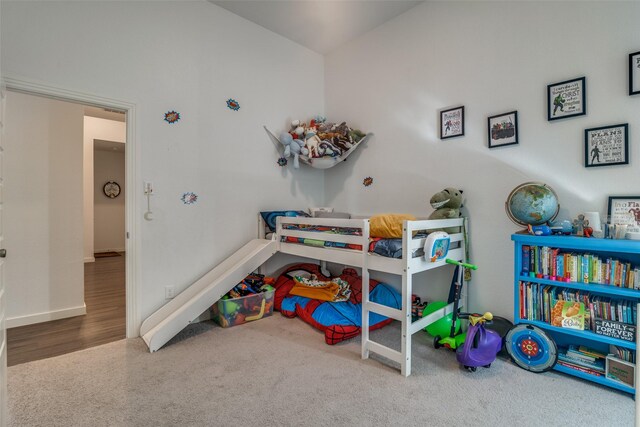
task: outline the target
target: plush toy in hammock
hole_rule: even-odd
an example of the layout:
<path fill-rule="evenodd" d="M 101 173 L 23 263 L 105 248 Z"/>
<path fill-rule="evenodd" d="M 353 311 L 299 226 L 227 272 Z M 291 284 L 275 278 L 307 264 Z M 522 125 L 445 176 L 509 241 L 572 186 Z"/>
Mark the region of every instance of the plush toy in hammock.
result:
<path fill-rule="evenodd" d="M 362 310 L 361 301 L 362 280 L 355 270 L 350 268 L 345 269 L 339 278 L 349 283 L 351 294 L 348 301 L 338 302 L 329 302 L 289 294 L 296 283 L 293 277 L 303 275 L 315 275 L 318 280 L 330 281 L 330 278 L 322 274 L 318 265 L 312 264 L 296 264 L 285 270 L 277 280 L 275 285 L 274 308 L 282 313 L 286 317 L 298 317 L 325 333 L 325 342 L 330 345 L 355 337 L 361 333 Z M 389 285 L 370 279 L 370 300 L 393 308 L 401 309 L 402 296 Z M 370 313 L 370 330 L 378 329 L 390 323 L 393 320 L 376 313 Z"/>

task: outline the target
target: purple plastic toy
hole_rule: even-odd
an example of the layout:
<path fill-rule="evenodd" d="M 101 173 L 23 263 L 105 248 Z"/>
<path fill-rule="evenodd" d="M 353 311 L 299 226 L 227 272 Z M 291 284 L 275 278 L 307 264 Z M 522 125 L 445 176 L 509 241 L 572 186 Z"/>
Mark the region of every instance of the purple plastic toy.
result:
<path fill-rule="evenodd" d="M 497 332 L 486 329 L 484 325 L 486 321 L 492 321 L 493 315 L 488 312 L 481 316 L 475 315 L 469 315 L 470 325 L 466 335 L 465 341 L 463 346 L 457 348 L 456 353 L 457 360 L 469 371 L 475 372 L 477 367 L 481 366 L 489 369 L 492 362 L 496 359 L 497 353 L 501 350 L 503 341 L 501 336 Z"/>

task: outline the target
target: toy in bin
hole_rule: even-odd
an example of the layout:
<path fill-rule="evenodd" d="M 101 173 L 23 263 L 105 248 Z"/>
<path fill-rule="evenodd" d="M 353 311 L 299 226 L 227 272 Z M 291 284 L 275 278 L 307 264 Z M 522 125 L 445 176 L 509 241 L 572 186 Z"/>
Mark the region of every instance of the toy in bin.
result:
<path fill-rule="evenodd" d="M 273 301 L 275 289 L 271 285 L 275 283 L 275 279 L 257 274 L 250 274 L 226 294 L 215 304 L 211 307 L 212 317 L 220 326 L 225 327 L 233 326 L 260 319 L 269 316 L 273 313 Z"/>
<path fill-rule="evenodd" d="M 433 262 L 440 261 L 446 258 L 450 244 L 450 237 L 448 233 L 442 231 L 438 231 L 429 234 L 425 242 L 424 250 L 425 258 Z"/>

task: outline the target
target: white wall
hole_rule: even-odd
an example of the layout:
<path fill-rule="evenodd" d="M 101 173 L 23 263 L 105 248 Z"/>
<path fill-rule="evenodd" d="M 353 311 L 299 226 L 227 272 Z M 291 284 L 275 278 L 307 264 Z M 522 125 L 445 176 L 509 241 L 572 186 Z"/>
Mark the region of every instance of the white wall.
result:
<path fill-rule="evenodd" d="M 307 118 L 324 110 L 323 57 L 208 2 L 19 2 L 3 1 L 1 7 L 2 72 L 4 76 L 33 80 L 68 89 L 136 103 L 135 143 L 138 148 L 138 170 L 142 179 L 152 181 L 156 191 L 151 202 L 156 220 L 143 222 L 137 238 L 141 240 L 141 281 L 138 285 L 139 314 L 143 319 L 165 303 L 164 286 L 171 285 L 182 290 L 257 234 L 257 211 L 324 205 L 323 172 L 309 169 L 281 169 L 276 165 L 277 153 L 261 126 L 266 125 L 278 133 L 293 117 Z M 137 218 L 142 218 L 145 206 L 142 183 L 136 184 Z M 196 192 L 200 198 L 196 204 L 187 206 L 179 200 L 184 192 Z M 168 110 L 180 111 L 182 119 L 172 126 L 162 119 Z M 238 100 L 242 108 L 234 112 L 225 106 L 229 97 Z"/>
<path fill-rule="evenodd" d="M 125 178 L 125 152 L 95 150 L 94 157 L 94 252 L 119 251 L 125 251 L 125 192 L 124 188 Z M 119 196 L 111 199 L 103 194 L 103 185 L 109 181 L 116 181 L 121 187 L 121 192 Z"/>
<path fill-rule="evenodd" d="M 84 121 L 83 158 L 84 168 L 84 262 L 95 262 L 94 254 L 95 250 L 94 223 L 94 140 L 99 140 L 125 143 L 126 139 L 126 123 L 118 121 L 104 119 L 95 117 L 85 116 Z M 122 195 L 118 199 L 118 204 L 124 204 L 124 177 L 121 181 Z M 122 227 L 119 235 L 123 237 L 124 223 L 124 218 L 121 219 Z M 124 163 L 122 166 L 122 176 L 124 176 Z"/>
<path fill-rule="evenodd" d="M 4 139 L 6 160 L 4 174 L 5 189 L 3 206 L 5 243 L 11 254 L 11 261 L 5 264 L 5 274 L 7 298 L 7 326 L 12 327 L 85 313 L 82 236 L 83 230 L 82 211 L 83 201 L 82 156 L 83 106 L 8 91 L 7 96 L 6 123 Z"/>
<path fill-rule="evenodd" d="M 560 218 L 573 218 L 583 211 L 597 211 L 605 215 L 608 194 L 638 194 L 640 98 L 627 96 L 628 54 L 640 49 L 640 2 L 426 2 L 325 57 L 326 114 L 331 119 L 342 119 L 376 135 L 343 165 L 326 174 L 326 205 L 354 212 L 404 212 L 427 216 L 433 211 L 428 202 L 431 195 L 450 185 L 464 190 L 471 227 L 471 261 L 479 265 L 471 285 L 471 309 L 492 311 L 496 314 L 513 318 L 513 248 L 509 235 L 519 229 L 507 219 L 503 205 L 511 189 L 526 181 L 544 181 L 557 191 L 561 205 Z M 585 128 L 628 122 L 630 131 L 630 164 L 626 166 L 583 168 L 583 133 Z M 576 118 L 547 122 L 545 85 L 586 75 L 587 115 Z M 487 116 L 518 110 L 520 145 L 495 149 L 487 149 Z M 438 140 L 439 110 L 465 105 L 465 137 Z M 364 188 L 361 181 L 368 176 L 375 178 L 372 187 Z"/>

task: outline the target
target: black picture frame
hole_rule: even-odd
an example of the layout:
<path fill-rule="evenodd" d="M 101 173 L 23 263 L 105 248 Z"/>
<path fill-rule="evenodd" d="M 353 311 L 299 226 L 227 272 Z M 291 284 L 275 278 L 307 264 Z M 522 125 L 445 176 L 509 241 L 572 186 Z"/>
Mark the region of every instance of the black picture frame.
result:
<path fill-rule="evenodd" d="M 561 82 L 547 85 L 547 103 L 548 121 L 558 120 L 577 116 L 586 115 L 586 77 L 582 77 L 574 79 L 568 80 Z"/>
<path fill-rule="evenodd" d="M 611 125 L 594 128 L 585 129 L 584 134 L 584 167 L 596 167 L 629 164 L 628 124 L 623 124 Z"/>
<path fill-rule="evenodd" d="M 446 139 L 465 135 L 464 134 L 464 106 L 454 107 L 440 112 L 440 139 Z"/>
<path fill-rule="evenodd" d="M 640 229 L 640 196 L 630 195 L 622 195 L 618 196 L 608 196 L 607 215 L 609 225 L 610 224 L 626 224 L 635 229 Z"/>
<path fill-rule="evenodd" d="M 488 117 L 487 127 L 488 133 L 488 148 L 493 148 L 519 144 L 518 135 L 518 111 L 512 111 L 510 112 L 504 113 Z"/>
<path fill-rule="evenodd" d="M 640 94 L 640 51 L 633 53 L 629 54 L 629 96 Z"/>

